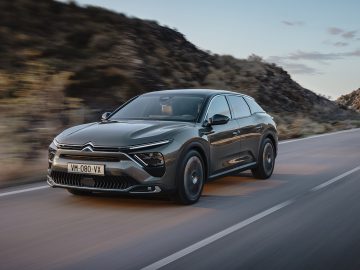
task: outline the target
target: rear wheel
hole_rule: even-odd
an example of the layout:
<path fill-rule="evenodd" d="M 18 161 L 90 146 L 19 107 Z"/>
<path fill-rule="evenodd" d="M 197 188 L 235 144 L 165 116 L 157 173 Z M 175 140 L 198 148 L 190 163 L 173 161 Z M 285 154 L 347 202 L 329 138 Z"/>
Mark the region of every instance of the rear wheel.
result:
<path fill-rule="evenodd" d="M 187 205 L 192 204 L 197 202 L 201 196 L 205 180 L 204 163 L 200 154 L 196 150 L 191 150 L 186 154 L 180 167 L 180 173 L 177 178 L 177 189 L 175 197 L 176 201 L 182 204 Z"/>
<path fill-rule="evenodd" d="M 74 195 L 83 196 L 87 196 L 92 194 L 92 192 L 90 191 L 85 190 L 73 189 L 69 189 L 71 188 L 67 189 L 69 193 L 73 194 Z"/>
<path fill-rule="evenodd" d="M 252 169 L 252 173 L 255 178 L 261 179 L 265 179 L 269 178 L 272 174 L 274 169 L 275 161 L 275 151 L 274 146 L 272 142 L 269 138 L 266 138 L 263 142 L 261 146 L 261 150 L 258 159 L 258 163 L 256 168 Z"/>

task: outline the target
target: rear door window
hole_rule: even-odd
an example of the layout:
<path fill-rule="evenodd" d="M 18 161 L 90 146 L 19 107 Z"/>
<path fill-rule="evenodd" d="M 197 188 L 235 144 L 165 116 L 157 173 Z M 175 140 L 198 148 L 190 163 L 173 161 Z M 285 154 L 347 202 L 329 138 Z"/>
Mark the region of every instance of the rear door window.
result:
<path fill-rule="evenodd" d="M 209 107 L 206 119 L 208 119 L 212 117 L 216 114 L 219 114 L 224 115 L 230 118 L 231 118 L 230 110 L 227 102 L 224 96 L 217 96 L 212 99 L 212 100 Z"/>

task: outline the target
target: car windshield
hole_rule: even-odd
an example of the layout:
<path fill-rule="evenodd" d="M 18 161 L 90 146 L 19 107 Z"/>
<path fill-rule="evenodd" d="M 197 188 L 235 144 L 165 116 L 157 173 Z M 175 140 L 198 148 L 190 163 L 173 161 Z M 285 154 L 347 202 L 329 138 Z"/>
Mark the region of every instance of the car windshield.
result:
<path fill-rule="evenodd" d="M 197 119 L 201 111 L 205 99 L 204 96 L 197 95 L 175 94 L 164 94 L 158 95 L 155 94 L 151 95 L 144 95 L 138 97 L 126 105 L 109 118 L 112 120 L 127 120 L 131 119 L 142 120 L 155 120 L 178 121 L 195 122 Z"/>

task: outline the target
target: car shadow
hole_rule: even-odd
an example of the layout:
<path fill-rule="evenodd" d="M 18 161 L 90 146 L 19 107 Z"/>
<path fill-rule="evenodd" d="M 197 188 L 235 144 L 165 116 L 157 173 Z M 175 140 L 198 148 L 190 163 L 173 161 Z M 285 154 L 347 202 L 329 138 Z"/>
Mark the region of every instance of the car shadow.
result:
<path fill-rule="evenodd" d="M 218 198 L 220 201 L 225 199 L 246 197 L 257 193 L 264 190 L 275 188 L 286 183 L 289 178 L 293 175 L 275 174 L 269 179 L 265 180 L 258 180 L 253 178 L 250 172 L 242 172 L 242 173 L 219 178 L 205 184 L 202 196 L 200 199 L 199 203 L 189 206 L 178 205 L 175 201 L 171 200 L 169 195 L 153 194 L 137 195 L 133 195 L 114 193 L 96 193 L 86 196 L 77 196 L 69 195 L 77 204 L 84 205 L 91 207 L 108 208 L 116 208 L 120 207 L 125 208 L 166 208 L 189 207 L 201 207 L 209 201 Z"/>

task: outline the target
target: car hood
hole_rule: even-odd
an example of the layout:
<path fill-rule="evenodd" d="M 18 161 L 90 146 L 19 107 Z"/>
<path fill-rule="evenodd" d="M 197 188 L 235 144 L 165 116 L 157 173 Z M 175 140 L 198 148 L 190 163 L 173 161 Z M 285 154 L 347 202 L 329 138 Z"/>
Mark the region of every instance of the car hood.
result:
<path fill-rule="evenodd" d="M 137 121 L 102 122 L 92 123 L 72 127 L 66 130 L 56 137 L 57 141 L 62 144 L 70 144 L 83 145 L 89 142 L 96 146 L 122 147 L 159 141 L 173 138 L 175 133 L 179 132 L 184 129 L 194 127 L 193 123 L 162 121 Z"/>

